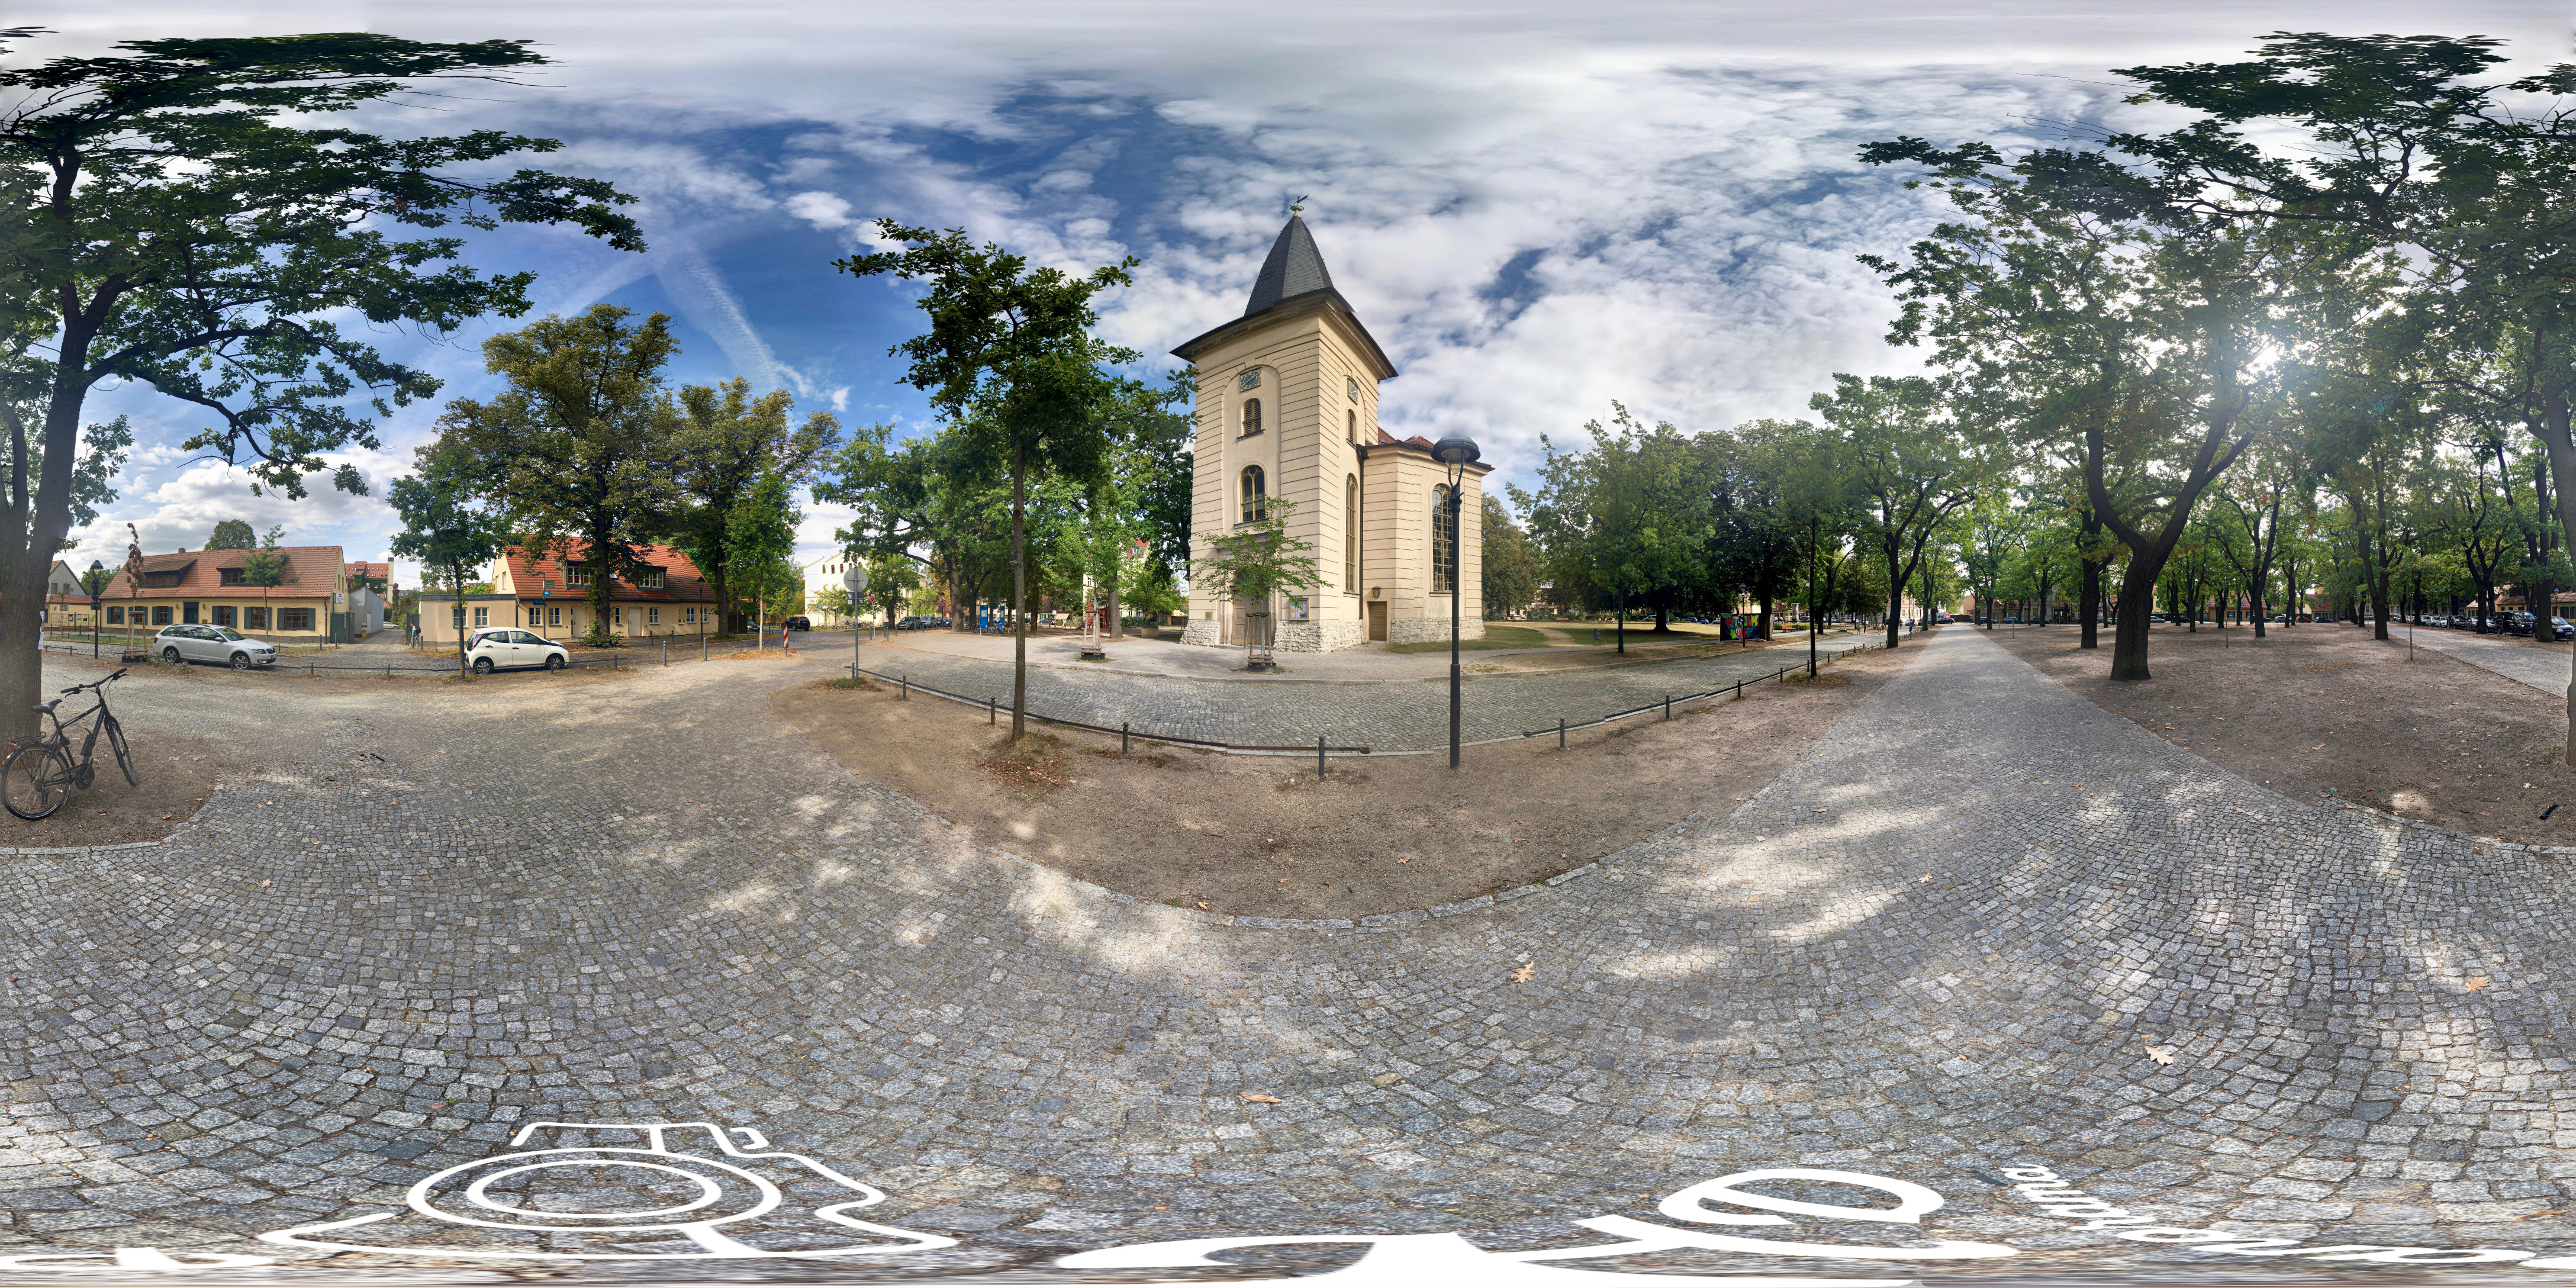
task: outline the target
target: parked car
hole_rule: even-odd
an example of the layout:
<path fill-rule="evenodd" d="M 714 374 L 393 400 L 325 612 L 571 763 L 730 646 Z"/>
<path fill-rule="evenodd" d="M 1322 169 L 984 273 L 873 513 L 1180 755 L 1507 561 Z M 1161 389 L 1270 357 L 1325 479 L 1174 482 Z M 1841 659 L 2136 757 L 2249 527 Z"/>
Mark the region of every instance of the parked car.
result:
<path fill-rule="evenodd" d="M 496 670 L 540 668 L 559 671 L 569 664 L 569 652 L 565 646 L 521 629 L 493 629 L 478 633 L 470 638 L 466 648 L 469 663 L 476 674 L 488 674 Z"/>
<path fill-rule="evenodd" d="M 897 631 L 909 631 L 923 629 L 927 620 L 919 615 L 907 615 L 892 625 L 889 629 Z"/>
<path fill-rule="evenodd" d="M 224 663 L 237 670 L 274 665 L 277 654 L 275 646 L 243 635 L 229 627 L 197 625 L 172 625 L 157 633 L 154 647 L 165 662 L 175 665 L 184 661 Z"/>
<path fill-rule="evenodd" d="M 809 618 L 803 615 L 796 615 L 786 619 L 782 629 L 789 631 L 812 631 L 812 627 Z"/>

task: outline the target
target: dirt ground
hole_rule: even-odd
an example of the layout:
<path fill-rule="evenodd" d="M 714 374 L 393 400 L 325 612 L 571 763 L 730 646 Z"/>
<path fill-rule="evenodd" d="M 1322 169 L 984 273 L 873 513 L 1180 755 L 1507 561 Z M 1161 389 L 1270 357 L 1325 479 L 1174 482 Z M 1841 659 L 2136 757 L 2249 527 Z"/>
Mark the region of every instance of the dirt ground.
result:
<path fill-rule="evenodd" d="M 2299 800 L 2338 797 L 2475 835 L 2528 843 L 2576 845 L 2576 773 L 2562 763 L 2567 718 L 2562 700 L 2428 649 L 2417 648 L 2410 663 L 2405 641 L 2374 642 L 2368 631 L 2332 622 L 2273 629 L 2258 645 L 2247 630 L 2155 628 L 2148 657 L 2153 680 L 2119 685 L 2107 679 L 2111 640 L 2106 628 L 2098 652 L 2079 651 L 2075 626 L 2003 628 L 1981 633 L 2092 701 L 2229 770 Z"/>
<path fill-rule="evenodd" d="M 936 699 L 899 700 L 892 689 L 823 681 L 779 691 L 771 706 L 855 774 L 893 786 L 975 833 L 977 839 L 1123 893 L 1237 915 L 1340 919 L 1440 905 L 1537 881 L 1642 840 L 1698 810 L 1728 811 L 1772 779 L 1914 653 L 1859 655 L 1833 665 L 1819 685 L 1755 685 L 1743 697 L 1677 709 L 1670 723 L 1647 715 L 1570 734 L 1564 753 L 1548 738 L 1468 748 L 1455 775 L 1442 755 L 1338 759 L 1319 783 L 1311 759 L 1226 755 L 1140 740 L 1121 758 L 1115 738 L 1054 729 L 1034 738 L 1035 754 L 1009 758 L 981 712 Z"/>
<path fill-rule="evenodd" d="M 32 822 L 0 813 L 0 846 L 41 847 L 160 841 L 192 815 L 209 795 L 223 757 L 231 751 L 221 740 L 195 735 L 148 732 L 130 727 L 126 731 L 135 758 L 139 787 L 126 784 L 103 737 L 94 751 L 92 786 L 75 790 L 54 815 Z M 72 734 L 75 754 L 88 728 L 84 724 Z"/>

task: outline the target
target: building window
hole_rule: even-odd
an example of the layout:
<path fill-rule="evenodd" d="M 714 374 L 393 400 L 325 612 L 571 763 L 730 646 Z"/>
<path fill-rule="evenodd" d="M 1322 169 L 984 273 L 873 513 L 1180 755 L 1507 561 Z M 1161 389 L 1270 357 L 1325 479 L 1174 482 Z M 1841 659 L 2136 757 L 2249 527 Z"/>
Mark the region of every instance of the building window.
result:
<path fill-rule="evenodd" d="M 182 604 L 182 624 L 197 624 L 200 619 L 200 604 L 195 601 L 187 601 Z"/>
<path fill-rule="evenodd" d="M 534 627 L 542 625 L 542 606 L 532 604 L 527 607 L 527 626 Z"/>
<path fill-rule="evenodd" d="M 310 608 L 283 608 L 276 610 L 278 628 L 282 631 L 301 631 L 308 632 L 314 630 L 314 610 Z"/>
<path fill-rule="evenodd" d="M 639 570 L 633 575 L 633 581 L 639 588 L 655 590 L 665 589 L 667 578 L 665 569 L 656 567 Z"/>
<path fill-rule="evenodd" d="M 158 626 L 164 626 L 172 624 L 172 609 L 166 605 L 156 605 L 151 610 L 152 618 L 151 625 Z"/>
<path fill-rule="evenodd" d="M 1360 401 L 1360 387 L 1355 378 L 1346 376 L 1346 395 L 1349 401 L 1356 403 Z"/>
<path fill-rule="evenodd" d="M 266 631 L 269 626 L 269 612 L 267 608 L 254 606 L 245 609 L 245 629 L 255 631 Z"/>
<path fill-rule="evenodd" d="M 1287 618 L 1293 621 L 1309 620 L 1309 598 L 1305 596 L 1289 596 Z"/>
<path fill-rule="evenodd" d="M 214 606 L 212 613 L 212 624 L 221 627 L 231 627 L 236 625 L 236 611 L 233 606 L 225 605 Z"/>
<path fill-rule="evenodd" d="M 684 609 L 683 624 L 695 624 L 697 620 L 697 610 L 693 607 Z"/>
<path fill-rule="evenodd" d="M 590 585 L 590 571 L 586 564 L 574 563 L 567 565 L 567 585 L 573 587 L 584 587 Z"/>
<path fill-rule="evenodd" d="M 1359 578 L 1358 567 L 1359 491 L 1355 475 L 1346 477 L 1345 510 L 1345 550 L 1344 591 L 1355 592 Z"/>
<path fill-rule="evenodd" d="M 144 574 L 143 585 L 148 588 L 175 588 L 180 585 L 184 570 L 149 571 Z"/>
<path fill-rule="evenodd" d="M 1266 482 L 1263 470 L 1256 464 L 1242 470 L 1240 487 L 1242 523 L 1251 523 L 1267 518 Z"/>
<path fill-rule="evenodd" d="M 653 626 L 659 626 L 659 607 L 647 607 L 647 624 Z"/>
<path fill-rule="evenodd" d="M 120 607 L 107 607 L 106 612 L 106 624 L 124 625 L 124 609 Z"/>
<path fill-rule="evenodd" d="M 1254 398 L 1244 400 L 1241 422 L 1241 431 L 1243 436 L 1253 436 L 1262 432 L 1262 412 L 1260 399 Z"/>
<path fill-rule="evenodd" d="M 219 570 L 219 584 L 225 586 L 240 586 L 245 584 L 243 568 L 223 568 Z"/>
<path fill-rule="evenodd" d="M 1451 511 L 1449 503 L 1449 487 L 1437 484 L 1432 490 L 1433 514 L 1432 532 L 1433 582 L 1431 593 L 1437 595 L 1455 595 L 1457 580 L 1457 520 Z"/>
<path fill-rule="evenodd" d="M 548 626 L 558 626 L 562 625 L 563 609 L 559 606 L 550 606 L 547 610 Z"/>
<path fill-rule="evenodd" d="M 489 608 L 477 606 L 473 609 L 474 625 L 478 627 L 483 627 L 489 625 Z"/>
<path fill-rule="evenodd" d="M 1346 438 L 1348 442 L 1357 445 L 1360 440 L 1355 411 L 1346 412 Z"/>

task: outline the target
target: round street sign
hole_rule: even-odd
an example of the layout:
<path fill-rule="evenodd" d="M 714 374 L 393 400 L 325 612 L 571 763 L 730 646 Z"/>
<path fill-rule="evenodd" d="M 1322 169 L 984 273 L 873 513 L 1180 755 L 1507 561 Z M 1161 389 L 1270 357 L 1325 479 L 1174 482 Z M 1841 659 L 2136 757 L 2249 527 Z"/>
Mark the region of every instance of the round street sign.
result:
<path fill-rule="evenodd" d="M 865 591 L 868 582 L 867 573 L 864 565 L 853 564 L 844 572 L 843 581 L 846 590 L 853 596 L 861 594 Z"/>

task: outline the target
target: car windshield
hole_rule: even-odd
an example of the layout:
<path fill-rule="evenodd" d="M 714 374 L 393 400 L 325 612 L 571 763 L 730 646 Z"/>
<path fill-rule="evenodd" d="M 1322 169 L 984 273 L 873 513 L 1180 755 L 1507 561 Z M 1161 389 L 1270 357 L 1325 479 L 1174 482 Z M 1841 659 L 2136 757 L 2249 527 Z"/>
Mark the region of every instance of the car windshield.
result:
<path fill-rule="evenodd" d="M 238 641 L 248 638 L 230 628 L 214 628 L 213 634 L 217 637 L 226 641 Z"/>

